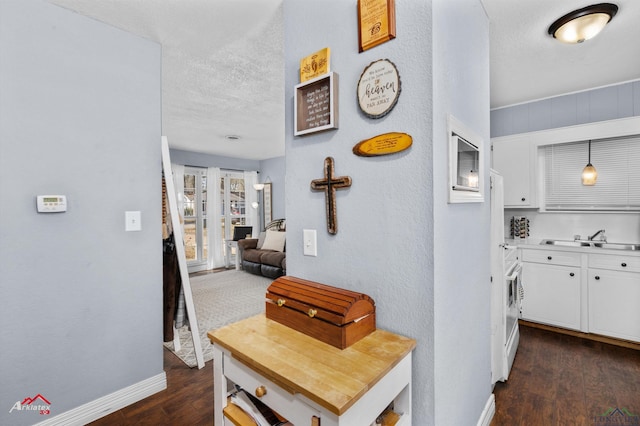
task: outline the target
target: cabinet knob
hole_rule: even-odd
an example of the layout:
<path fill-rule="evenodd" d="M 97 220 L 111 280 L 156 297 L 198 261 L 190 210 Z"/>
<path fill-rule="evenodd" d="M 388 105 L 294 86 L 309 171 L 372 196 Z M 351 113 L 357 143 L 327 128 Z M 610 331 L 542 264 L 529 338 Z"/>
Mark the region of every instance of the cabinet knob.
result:
<path fill-rule="evenodd" d="M 255 391 L 255 393 L 256 397 L 260 398 L 267 394 L 267 390 L 265 386 L 264 385 L 258 386 Z"/>
<path fill-rule="evenodd" d="M 283 306 L 286 302 L 285 300 L 280 298 L 280 299 L 277 300 L 277 304 L 279 307 Z"/>
<path fill-rule="evenodd" d="M 569 275 L 572 277 L 575 275 L 572 271 Z"/>
<path fill-rule="evenodd" d="M 314 316 L 317 314 L 317 310 L 310 308 L 307 313 L 310 318 L 316 317 Z"/>
<path fill-rule="evenodd" d="M 623 267 L 626 267 L 627 265 L 627 263 L 623 263 L 625 262 L 621 263 L 622 268 Z"/>
<path fill-rule="evenodd" d="M 548 261 L 549 260 L 552 260 L 552 256 L 547 256 Z"/>
<path fill-rule="evenodd" d="M 596 275 L 595 278 L 596 280 L 600 280 L 600 277 Z"/>
<path fill-rule="evenodd" d="M 521 200 L 523 202 L 527 199 L 524 197 L 522 197 Z"/>

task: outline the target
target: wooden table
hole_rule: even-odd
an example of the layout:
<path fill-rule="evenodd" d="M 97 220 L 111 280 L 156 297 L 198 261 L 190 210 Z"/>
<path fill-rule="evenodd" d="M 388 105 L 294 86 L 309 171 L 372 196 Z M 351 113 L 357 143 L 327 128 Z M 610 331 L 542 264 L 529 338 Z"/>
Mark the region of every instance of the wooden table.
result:
<path fill-rule="evenodd" d="M 322 426 L 355 425 L 369 426 L 388 405 L 394 401 L 394 411 L 402 415 L 397 425 L 411 425 L 411 353 L 416 344 L 415 340 L 382 330 L 377 330 L 344 350 L 333 347 L 269 319 L 261 314 L 207 333 L 214 346 L 214 408 L 215 425 L 233 424 L 224 422 L 223 410 L 226 406 L 228 382 L 238 384 L 252 394 L 261 386 L 267 393 L 259 399 L 297 426 L 317 424 L 318 420 Z"/>

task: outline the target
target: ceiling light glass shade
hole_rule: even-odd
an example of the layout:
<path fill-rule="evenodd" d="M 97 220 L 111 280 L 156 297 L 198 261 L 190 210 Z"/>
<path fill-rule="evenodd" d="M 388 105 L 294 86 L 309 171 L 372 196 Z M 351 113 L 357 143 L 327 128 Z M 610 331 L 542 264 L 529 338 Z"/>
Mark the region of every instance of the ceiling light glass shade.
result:
<path fill-rule="evenodd" d="M 587 186 L 591 186 L 595 185 L 597 178 L 597 172 L 594 166 L 592 165 L 590 160 L 591 156 L 591 140 L 589 140 L 588 147 L 588 163 L 583 170 L 581 177 L 583 185 Z"/>
<path fill-rule="evenodd" d="M 586 186 L 592 186 L 596 184 L 597 176 L 597 172 L 594 166 L 590 163 L 588 163 L 583 170 L 582 175 L 582 184 Z"/>
<path fill-rule="evenodd" d="M 586 7 L 572 12 L 556 20 L 549 28 L 548 33 L 560 41 L 571 44 L 580 43 L 596 36 L 616 14 L 618 9 L 616 5 L 608 3 L 603 3 Z"/>
<path fill-rule="evenodd" d="M 257 184 L 253 184 L 254 189 L 258 191 L 260 191 L 264 189 L 264 184 L 262 183 L 255 183 Z"/>

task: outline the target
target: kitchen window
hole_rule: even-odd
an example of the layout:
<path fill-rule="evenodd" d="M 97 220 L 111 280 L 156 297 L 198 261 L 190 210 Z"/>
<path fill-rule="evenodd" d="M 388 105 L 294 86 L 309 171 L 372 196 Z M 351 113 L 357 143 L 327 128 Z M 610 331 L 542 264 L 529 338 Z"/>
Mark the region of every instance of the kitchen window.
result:
<path fill-rule="evenodd" d="M 597 183 L 593 186 L 584 186 L 581 182 L 581 172 L 588 160 L 588 140 L 584 141 L 546 146 L 542 148 L 544 152 L 544 197 L 546 210 L 551 211 L 581 210 L 586 211 L 640 211 L 640 174 L 637 169 L 640 162 L 640 134 L 631 137 L 591 140 L 591 162 L 598 172 Z"/>

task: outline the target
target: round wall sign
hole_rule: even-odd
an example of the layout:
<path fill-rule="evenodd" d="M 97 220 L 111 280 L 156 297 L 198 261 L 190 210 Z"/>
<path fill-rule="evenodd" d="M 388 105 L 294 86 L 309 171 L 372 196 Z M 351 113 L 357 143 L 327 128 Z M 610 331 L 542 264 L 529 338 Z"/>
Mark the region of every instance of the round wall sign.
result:
<path fill-rule="evenodd" d="M 361 110 L 370 118 L 381 118 L 390 112 L 396 104 L 401 91 L 399 74 L 394 64 L 390 61 L 386 59 L 381 59 L 370 64 L 364 69 L 360 78 L 357 89 L 358 102 Z"/>

